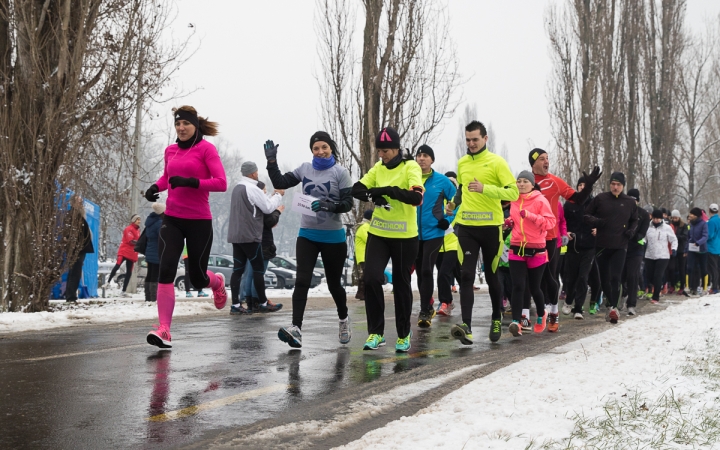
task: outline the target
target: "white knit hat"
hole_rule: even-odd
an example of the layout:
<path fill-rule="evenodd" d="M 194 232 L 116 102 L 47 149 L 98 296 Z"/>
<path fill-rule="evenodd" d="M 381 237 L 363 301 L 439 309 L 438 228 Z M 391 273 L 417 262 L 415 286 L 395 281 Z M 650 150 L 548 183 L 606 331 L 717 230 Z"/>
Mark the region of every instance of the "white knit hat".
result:
<path fill-rule="evenodd" d="M 164 213 L 166 208 L 166 205 L 163 203 L 156 202 L 152 204 L 152 208 L 155 213 L 159 215 Z"/>
<path fill-rule="evenodd" d="M 671 211 L 671 217 L 681 217 L 679 210 L 675 209 Z"/>

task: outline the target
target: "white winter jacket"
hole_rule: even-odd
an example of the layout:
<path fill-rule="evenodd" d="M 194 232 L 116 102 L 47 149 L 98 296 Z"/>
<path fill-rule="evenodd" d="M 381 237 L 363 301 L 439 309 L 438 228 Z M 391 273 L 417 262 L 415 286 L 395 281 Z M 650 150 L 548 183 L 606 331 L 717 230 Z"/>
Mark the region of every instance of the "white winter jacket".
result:
<path fill-rule="evenodd" d="M 677 250 L 678 242 L 675 234 L 671 226 L 663 222 L 658 228 L 651 222 L 645 237 L 647 244 L 645 258 L 653 260 L 670 258 L 670 251 L 668 248 L 668 244 L 670 244 L 672 250 Z"/>

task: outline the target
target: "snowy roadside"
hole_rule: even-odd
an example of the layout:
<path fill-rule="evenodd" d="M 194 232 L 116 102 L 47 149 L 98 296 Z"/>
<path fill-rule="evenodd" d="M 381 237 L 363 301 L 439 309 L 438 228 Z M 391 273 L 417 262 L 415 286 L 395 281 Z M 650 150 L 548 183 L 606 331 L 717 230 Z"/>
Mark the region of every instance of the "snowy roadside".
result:
<path fill-rule="evenodd" d="M 349 449 L 379 448 L 388 449 L 414 448 L 493 449 L 544 448 L 720 448 L 720 422 L 717 417 L 717 408 L 720 404 L 720 329 L 712 329 L 720 320 L 720 295 L 686 300 L 659 313 L 641 316 L 604 332 L 511 365 L 466 385 L 411 417 L 403 417 L 343 447 Z M 520 339 L 538 339 L 531 335 Z"/>

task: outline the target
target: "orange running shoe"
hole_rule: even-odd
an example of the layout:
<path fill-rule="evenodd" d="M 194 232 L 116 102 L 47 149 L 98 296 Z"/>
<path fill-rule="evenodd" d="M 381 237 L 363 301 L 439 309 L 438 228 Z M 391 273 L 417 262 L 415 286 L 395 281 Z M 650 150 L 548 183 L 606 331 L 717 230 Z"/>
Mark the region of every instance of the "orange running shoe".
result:
<path fill-rule="evenodd" d="M 541 333 L 545 330 L 548 316 L 547 310 L 546 309 L 542 317 L 538 317 L 533 331 L 536 333 Z"/>
<path fill-rule="evenodd" d="M 547 322 L 547 326 L 548 332 L 557 332 L 559 329 L 559 319 L 558 314 L 554 314 L 552 313 L 548 315 Z"/>
<path fill-rule="evenodd" d="M 452 315 L 452 311 L 454 307 L 454 304 L 450 303 L 451 304 L 445 303 L 441 303 L 439 308 L 437 311 L 437 315 L 442 316 L 450 316 Z"/>

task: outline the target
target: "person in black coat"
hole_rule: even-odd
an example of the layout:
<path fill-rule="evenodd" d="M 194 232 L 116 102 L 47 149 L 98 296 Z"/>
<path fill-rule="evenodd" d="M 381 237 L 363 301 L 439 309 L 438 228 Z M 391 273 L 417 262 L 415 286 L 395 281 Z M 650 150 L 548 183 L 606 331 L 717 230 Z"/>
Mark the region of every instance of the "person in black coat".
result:
<path fill-rule="evenodd" d="M 675 232 L 676 237 L 678 241 L 678 249 L 676 256 L 672 256 L 668 267 L 669 275 L 669 279 L 673 287 L 676 291 L 677 295 L 681 295 L 685 288 L 686 282 L 686 263 L 687 257 L 684 251 L 688 241 L 688 226 L 682 219 L 679 210 L 673 210 L 671 216 L 671 225 Z"/>
<path fill-rule="evenodd" d="M 152 204 L 153 212 L 146 218 L 145 225 L 145 231 L 147 242 L 145 253 L 145 260 L 147 264 L 147 272 L 144 285 L 145 291 L 145 301 L 157 301 L 157 291 L 159 275 L 159 266 L 160 260 L 158 252 L 158 241 L 166 204 L 156 202 Z"/>
<path fill-rule="evenodd" d="M 629 241 L 622 279 L 623 286 L 622 293 L 623 297 L 627 297 L 627 309 L 628 315 L 636 315 L 635 309 L 637 304 L 637 299 L 641 274 L 641 266 L 645 253 L 646 246 L 645 239 L 651 220 L 650 214 L 642 208 L 638 208 L 638 225 L 634 235 Z M 632 197 L 638 204 L 640 200 L 640 193 L 638 189 L 629 189 L 628 196 Z"/>
<path fill-rule="evenodd" d="M 77 302 L 77 292 L 80 280 L 82 276 L 82 268 L 87 253 L 94 253 L 94 248 L 92 242 L 92 234 L 86 219 L 86 214 L 82 197 L 78 195 L 74 195 L 71 199 L 71 211 L 73 216 L 73 220 L 77 220 L 79 222 L 78 226 L 73 228 L 73 231 L 77 230 L 78 234 L 78 246 L 80 249 L 76 259 L 69 269 L 66 284 L 65 294 L 66 302 Z"/>

